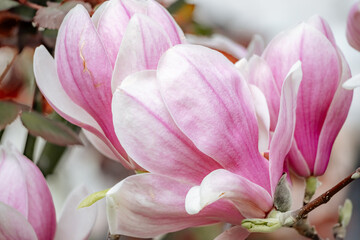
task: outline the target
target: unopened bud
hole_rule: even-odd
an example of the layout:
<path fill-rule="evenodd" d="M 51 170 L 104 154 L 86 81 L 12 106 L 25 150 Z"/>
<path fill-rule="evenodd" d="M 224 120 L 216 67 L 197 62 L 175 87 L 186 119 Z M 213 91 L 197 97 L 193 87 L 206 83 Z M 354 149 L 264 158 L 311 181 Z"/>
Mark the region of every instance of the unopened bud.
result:
<path fill-rule="evenodd" d="M 351 200 L 347 199 L 346 198 L 344 205 L 339 207 L 339 222 L 343 227 L 347 227 L 351 219 L 352 214 L 352 210 L 353 208 Z"/>
<path fill-rule="evenodd" d="M 292 202 L 291 192 L 290 187 L 286 179 L 287 178 L 287 174 L 285 173 L 280 179 L 275 190 L 274 199 L 274 205 L 278 211 L 282 212 L 286 212 L 287 211 L 291 208 Z"/>

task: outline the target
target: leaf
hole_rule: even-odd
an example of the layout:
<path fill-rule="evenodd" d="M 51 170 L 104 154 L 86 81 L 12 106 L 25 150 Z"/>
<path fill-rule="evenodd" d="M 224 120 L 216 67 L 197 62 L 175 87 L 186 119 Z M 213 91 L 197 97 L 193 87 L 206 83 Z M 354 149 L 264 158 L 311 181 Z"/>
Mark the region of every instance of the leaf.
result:
<path fill-rule="evenodd" d="M 0 50 L 0 99 L 9 100 L 32 107 L 35 89 L 35 83 L 33 69 L 33 59 L 34 49 L 27 47 L 24 48 L 20 54 L 17 54 L 17 50 L 6 47 L 2 47 Z"/>
<path fill-rule="evenodd" d="M 16 119 L 16 118 L 24 108 L 22 105 L 11 102 L 5 101 L 0 101 L 0 130 L 2 130 L 9 124 Z"/>
<path fill-rule="evenodd" d="M 0 11 L 4 11 L 20 5 L 19 3 L 13 0 L 1 0 L 0 3 Z"/>
<path fill-rule="evenodd" d="M 81 208 L 88 207 L 92 205 L 98 201 L 102 199 L 106 196 L 106 194 L 110 189 L 111 188 L 103 190 L 102 191 L 96 192 L 88 196 L 79 204 L 78 209 Z"/>
<path fill-rule="evenodd" d="M 80 4 L 84 6 L 90 13 L 91 9 L 91 5 L 89 3 L 85 3 L 81 1 L 69 1 L 62 4 L 60 3 L 54 3 L 48 2 L 48 6 L 40 9 L 36 12 L 36 14 L 34 18 L 34 22 L 37 26 L 50 29 L 59 29 L 60 26 L 66 14 L 74 7 L 78 4 Z"/>
<path fill-rule="evenodd" d="M 8 47 L 5 46 L 0 48 L 0 86 L 4 85 L 3 84 L 3 80 L 6 75 L 9 71 L 18 53 L 18 51 L 16 48 Z M 1 90 L 1 86 L 0 88 Z"/>
<path fill-rule="evenodd" d="M 70 128 L 61 122 L 57 121 L 47 118 L 40 114 L 35 112 L 23 112 L 21 115 L 21 119 L 23 124 L 29 131 L 32 135 L 39 136 L 52 143 L 63 146 L 70 145 L 77 145 L 77 144 L 81 145 L 82 143 L 77 134 Z"/>

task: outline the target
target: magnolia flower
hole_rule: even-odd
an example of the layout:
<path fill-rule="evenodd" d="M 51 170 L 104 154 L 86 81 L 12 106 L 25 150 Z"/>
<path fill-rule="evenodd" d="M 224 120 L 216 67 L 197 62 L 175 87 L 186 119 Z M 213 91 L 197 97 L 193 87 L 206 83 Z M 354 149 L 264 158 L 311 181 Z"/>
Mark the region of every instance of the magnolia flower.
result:
<path fill-rule="evenodd" d="M 360 3 L 356 2 L 352 7 L 349 13 L 347 21 L 346 37 L 350 45 L 357 50 L 360 51 Z"/>
<path fill-rule="evenodd" d="M 67 14 L 59 30 L 55 51 L 55 61 L 43 46 L 37 47 L 34 58 L 34 70 L 38 86 L 50 104 L 62 117 L 86 130 L 85 133 L 97 148 L 108 157 L 116 159 L 129 168 L 139 168 L 136 164 L 131 161 L 115 135 L 112 119 L 111 105 L 112 95 L 118 84 L 129 74 L 146 69 L 156 69 L 158 61 L 163 52 L 172 46 L 181 43 L 184 37 L 180 29 L 166 10 L 159 4 L 151 0 L 144 1 L 130 0 L 112 0 L 101 5 L 91 18 L 83 6 L 78 5 Z"/>
<path fill-rule="evenodd" d="M 238 63 L 240 69 L 249 75 L 249 82 L 258 86 L 264 93 L 268 102 L 271 120 L 270 129 L 274 132 L 278 119 L 280 104 L 280 91 L 287 73 L 291 67 L 296 61 L 301 60 L 302 64 L 303 76 L 298 95 L 296 114 L 296 124 L 292 146 L 287 157 L 290 165 L 297 174 L 305 177 L 322 175 L 326 170 L 334 141 L 346 118 L 352 99 L 352 93 L 341 88 L 342 83 L 351 76 L 350 70 L 346 61 L 336 44 L 332 33 L 327 23 L 321 17 L 315 16 L 307 21 L 288 31 L 281 33 L 272 40 L 264 51 L 262 58 L 255 56 L 246 64 L 244 60 Z"/>
<path fill-rule="evenodd" d="M 265 99 L 259 89 L 253 86 L 249 87 L 244 78 L 229 60 L 218 52 L 201 46 L 191 45 L 177 45 L 166 52 L 160 60 L 157 71 L 144 71 L 129 75 L 115 92 L 112 104 L 115 130 L 122 145 L 137 163 L 151 172 L 128 177 L 110 189 L 106 196 L 109 227 L 112 234 L 121 234 L 145 238 L 194 226 L 209 224 L 222 221 L 237 225 L 246 217 L 264 217 L 272 209 L 275 186 L 283 172 L 283 161 L 290 147 L 293 132 L 297 90 L 301 76 L 300 63 L 296 64 L 286 78 L 283 88 L 279 121 L 270 145 L 269 161 L 259 153 L 259 143 L 265 143 L 258 138 L 267 138 L 267 149 L 269 141 L 268 129 L 260 130 L 257 122 L 262 122 L 269 126 L 269 118 Z M 239 226 L 224 234 L 238 239 L 247 236 L 247 231 Z"/>
<path fill-rule="evenodd" d="M 34 163 L 21 154 L 11 145 L 0 146 L 0 239 L 50 240 L 53 239 L 57 240 L 70 239 L 79 240 L 86 239 L 91 230 L 96 218 L 96 208 L 76 210 L 77 206 L 84 197 L 90 193 L 83 186 L 70 194 L 64 205 L 63 211 L 58 224 L 56 224 L 56 219 L 55 210 L 51 195 L 45 179 L 40 171 Z"/>

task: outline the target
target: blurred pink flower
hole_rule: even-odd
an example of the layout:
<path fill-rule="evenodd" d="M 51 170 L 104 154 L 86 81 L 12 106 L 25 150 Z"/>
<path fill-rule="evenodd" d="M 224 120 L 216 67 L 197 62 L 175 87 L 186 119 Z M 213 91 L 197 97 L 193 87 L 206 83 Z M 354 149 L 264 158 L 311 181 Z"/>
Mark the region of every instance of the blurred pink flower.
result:
<path fill-rule="evenodd" d="M 116 137 L 113 126 L 111 107 L 112 93 L 126 76 L 135 72 L 147 69 L 156 69 L 158 61 L 163 52 L 172 46 L 181 43 L 184 39 L 183 33 L 166 10 L 156 2 L 151 0 L 144 1 L 128 0 L 111 0 L 101 5 L 91 18 L 83 6 L 79 5 L 72 9 L 65 18 L 59 30 L 55 51 L 55 61 L 42 45 L 36 49 L 34 60 L 34 70 L 38 86 L 52 107 L 63 117 L 74 124 L 84 128 L 86 134 L 95 146 L 108 157 L 119 160 L 124 166 L 134 169 L 139 168 L 128 156 Z"/>
<path fill-rule="evenodd" d="M 243 77 L 230 61 L 219 52 L 200 46 L 183 44 L 173 47 L 164 54 L 159 63 L 157 71 L 144 71 L 133 74 L 126 78 L 115 92 L 112 104 L 115 130 L 122 145 L 137 163 L 150 172 L 129 177 L 114 186 L 107 194 L 107 208 L 108 220 L 111 233 L 145 238 L 194 226 L 209 224 L 221 221 L 239 225 L 244 217 L 264 217 L 273 205 L 273 196 L 276 185 L 283 172 L 283 164 L 286 154 L 290 148 L 295 124 L 295 114 L 297 90 L 301 79 L 300 63 L 296 64 L 287 77 L 283 89 L 279 121 L 270 145 L 269 161 L 258 152 L 263 142 L 258 138 L 265 138 L 268 146 L 269 142 L 269 129 L 259 129 L 258 122 L 269 120 L 265 97 L 258 88 L 248 85 Z M 232 239 L 242 239 L 249 234 L 245 229 L 236 227 L 225 233 L 235 237 Z"/>
<path fill-rule="evenodd" d="M 359 51 L 360 51 L 360 3 L 356 2 L 352 7 L 350 11 L 349 12 L 347 22 L 346 36 L 349 43 L 352 47 Z"/>
<path fill-rule="evenodd" d="M 280 104 L 280 90 L 287 72 L 296 61 L 302 61 L 303 78 L 300 87 L 297 101 L 296 118 L 296 124 L 293 143 L 288 155 L 289 164 L 298 175 L 307 177 L 312 175 L 317 176 L 324 174 L 328 164 L 333 144 L 347 116 L 352 99 L 352 92 L 342 89 L 342 83 L 351 77 L 350 68 L 336 44 L 332 33 L 327 23 L 317 15 L 307 21 L 290 30 L 281 33 L 274 38 L 265 49 L 262 58 L 255 56 L 249 60 L 247 68 L 250 83 L 257 85 L 264 93 L 268 102 L 271 121 L 270 128 L 273 132 L 277 123 Z"/>
<path fill-rule="evenodd" d="M 78 240 L 86 239 L 90 232 L 96 218 L 96 208 L 77 210 L 77 206 L 82 199 L 89 193 L 84 187 L 79 188 L 70 195 L 64 205 L 63 212 L 57 226 L 53 200 L 45 179 L 36 165 L 20 153 L 11 145 L 0 146 L 0 186 L 1 190 L 0 195 L 0 239 L 13 240 L 11 239 L 38 240 L 54 240 L 70 239 L 64 236 L 71 236 L 71 239 Z"/>

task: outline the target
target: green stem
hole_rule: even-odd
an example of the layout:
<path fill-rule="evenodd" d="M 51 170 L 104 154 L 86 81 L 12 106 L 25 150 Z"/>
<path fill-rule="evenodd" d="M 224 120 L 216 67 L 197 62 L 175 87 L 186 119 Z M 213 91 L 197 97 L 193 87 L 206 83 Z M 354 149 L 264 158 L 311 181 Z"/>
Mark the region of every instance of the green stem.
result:
<path fill-rule="evenodd" d="M 304 196 L 303 205 L 304 206 L 310 202 L 313 196 L 314 195 L 319 184 L 318 183 L 317 177 L 313 176 L 306 178 L 306 184 Z"/>
<path fill-rule="evenodd" d="M 24 151 L 24 155 L 31 160 L 33 160 L 34 150 L 35 145 L 36 137 L 35 137 L 28 133 L 27 137 Z"/>

